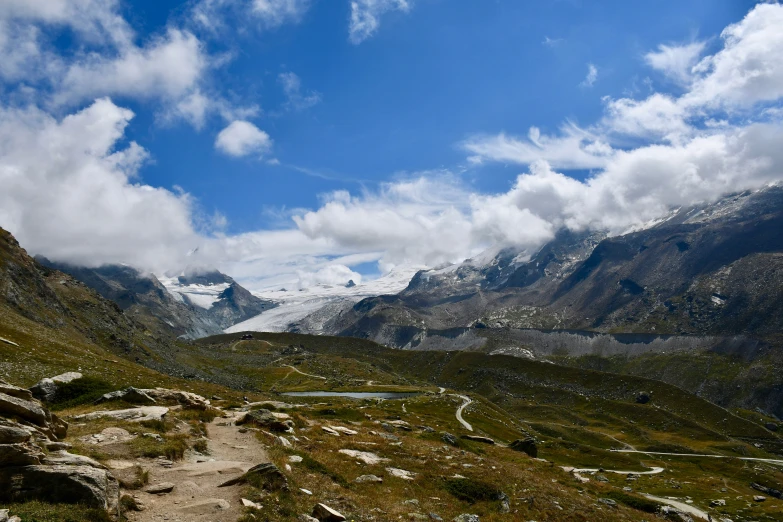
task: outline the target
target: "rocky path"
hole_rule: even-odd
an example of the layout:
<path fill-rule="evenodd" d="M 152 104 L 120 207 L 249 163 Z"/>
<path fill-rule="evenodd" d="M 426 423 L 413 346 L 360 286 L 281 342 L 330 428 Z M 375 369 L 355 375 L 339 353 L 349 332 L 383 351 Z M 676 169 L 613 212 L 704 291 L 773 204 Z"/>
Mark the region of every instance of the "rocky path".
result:
<path fill-rule="evenodd" d="M 455 395 L 463 400 L 462 405 L 457 409 L 456 413 L 456 417 L 459 422 L 469 431 L 473 431 L 473 427 L 466 421 L 464 419 L 462 415 L 463 412 L 466 407 L 473 402 L 468 396 L 460 395 Z"/>
<path fill-rule="evenodd" d="M 659 497 L 647 494 L 643 494 L 646 498 L 664 504 L 668 505 L 686 513 L 704 520 L 712 520 L 707 513 L 686 503 L 662 497 Z"/>
<path fill-rule="evenodd" d="M 142 491 L 135 495 L 144 505 L 144 511 L 128 513 L 128 519 L 132 522 L 156 522 L 160 521 L 185 522 L 229 521 L 237 519 L 242 512 L 240 497 L 241 486 L 218 488 L 219 484 L 238 476 L 257 464 L 269 461 L 266 452 L 251 430 L 242 434 L 234 423 L 235 418 L 217 418 L 208 425 L 210 456 L 192 456 L 167 468 L 156 463 L 149 467 L 150 477 L 149 487 L 167 483 L 175 487 L 168 493 L 155 494 Z"/>
<path fill-rule="evenodd" d="M 619 453 L 639 453 L 649 455 L 676 456 L 677 457 L 703 458 L 734 459 L 746 461 L 761 462 L 781 466 L 783 466 L 783 460 L 779 459 L 771 459 L 748 457 L 740 457 L 723 455 L 701 454 L 679 453 L 655 452 L 640 451 L 638 450 L 622 449 L 624 450 L 610 450 Z"/>
<path fill-rule="evenodd" d="M 326 377 L 312 374 L 309 374 L 301 371 L 297 368 L 291 365 L 285 365 L 283 366 L 292 369 L 294 373 L 295 372 L 304 376 L 305 376 L 318 379 L 327 380 L 328 380 Z"/>

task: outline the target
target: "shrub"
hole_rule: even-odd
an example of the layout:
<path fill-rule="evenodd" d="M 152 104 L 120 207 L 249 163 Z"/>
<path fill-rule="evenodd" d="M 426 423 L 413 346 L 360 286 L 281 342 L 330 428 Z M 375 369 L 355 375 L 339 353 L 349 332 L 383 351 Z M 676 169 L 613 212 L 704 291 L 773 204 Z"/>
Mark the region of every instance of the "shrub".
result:
<path fill-rule="evenodd" d="M 501 492 L 494 486 L 488 483 L 477 480 L 466 478 L 451 478 L 445 480 L 444 488 L 455 497 L 472 504 L 478 501 L 489 501 L 499 499 Z"/>
<path fill-rule="evenodd" d="M 606 497 L 632 508 L 649 513 L 656 513 L 660 507 L 660 504 L 651 500 L 619 491 L 611 491 L 606 494 Z"/>
<path fill-rule="evenodd" d="M 89 376 L 86 376 L 67 383 L 58 384 L 57 392 L 52 404 L 52 409 L 62 409 L 84 404 L 93 403 L 104 394 L 116 390 L 116 387 L 110 383 L 101 379 Z"/>

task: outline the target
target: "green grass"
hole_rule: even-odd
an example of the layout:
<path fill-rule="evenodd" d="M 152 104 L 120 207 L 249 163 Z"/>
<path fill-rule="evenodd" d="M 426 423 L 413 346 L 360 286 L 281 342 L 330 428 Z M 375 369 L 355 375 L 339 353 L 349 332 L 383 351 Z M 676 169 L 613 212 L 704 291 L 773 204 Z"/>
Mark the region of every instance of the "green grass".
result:
<path fill-rule="evenodd" d="M 44 502 L 34 501 L 30 501 L 32 502 L 7 504 L 2 507 L 10 509 L 10 514 L 18 516 L 25 522 L 111 522 L 111 518 L 104 510 L 96 509 L 78 505 L 50 504 Z"/>
<path fill-rule="evenodd" d="M 466 478 L 449 478 L 444 481 L 444 489 L 458 499 L 472 504 L 481 501 L 487 501 L 498 500 L 501 492 L 493 485 L 479 480 Z"/>
<path fill-rule="evenodd" d="M 50 407 L 54 410 L 60 410 L 80 405 L 89 404 L 93 403 L 105 394 L 116 390 L 115 386 L 106 380 L 88 375 L 70 382 L 58 385 L 56 395 Z"/>

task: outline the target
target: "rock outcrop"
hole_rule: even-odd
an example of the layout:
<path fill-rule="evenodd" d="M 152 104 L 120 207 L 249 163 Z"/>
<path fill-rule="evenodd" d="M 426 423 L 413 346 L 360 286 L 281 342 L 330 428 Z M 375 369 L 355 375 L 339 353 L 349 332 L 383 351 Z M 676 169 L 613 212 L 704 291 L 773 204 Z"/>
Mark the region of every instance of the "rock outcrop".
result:
<path fill-rule="evenodd" d="M 58 441 L 66 436 L 68 426 L 33 397 L 31 391 L 0 381 L 0 457 L 0 502 L 18 502 L 37 500 L 60 503 L 75 503 L 106 510 L 111 513 L 117 513 L 119 493 L 119 485 L 114 476 L 99 463 L 87 457 L 71 454 L 64 450 L 68 445 Z M 48 453 L 53 447 L 57 450 Z"/>
<path fill-rule="evenodd" d="M 62 384 L 66 384 L 84 377 L 80 372 L 68 372 L 49 378 L 44 378 L 31 388 L 30 391 L 34 397 L 44 402 L 53 402 L 56 398 L 58 390 Z"/>
<path fill-rule="evenodd" d="M 531 457 L 537 458 L 538 454 L 538 449 L 536 443 L 534 439 L 530 437 L 524 439 L 518 439 L 511 443 L 509 447 L 514 450 L 526 453 Z"/>

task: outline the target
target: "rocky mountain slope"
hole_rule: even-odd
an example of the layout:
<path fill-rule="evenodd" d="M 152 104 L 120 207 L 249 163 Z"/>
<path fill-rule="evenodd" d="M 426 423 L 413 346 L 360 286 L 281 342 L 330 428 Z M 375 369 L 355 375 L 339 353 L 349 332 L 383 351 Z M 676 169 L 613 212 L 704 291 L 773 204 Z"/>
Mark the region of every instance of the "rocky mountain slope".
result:
<path fill-rule="evenodd" d="M 673 334 L 774 336 L 783 329 L 783 302 L 779 298 L 783 289 L 783 187 L 773 186 L 762 190 L 731 195 L 714 204 L 679 210 L 647 228 L 611 238 L 599 233 L 561 232 L 555 240 L 526 260 L 524 254 L 505 249 L 480 264 L 470 260 L 459 265 L 418 273 L 404 291 L 396 295 L 364 299 L 332 324 L 331 333 L 378 338 L 391 326 L 420 329 L 444 329 L 458 327 L 580 329 L 605 332 L 635 332 Z"/>
<path fill-rule="evenodd" d="M 273 303 L 254 296 L 231 278 L 217 271 L 205 271 L 187 270 L 177 277 L 160 280 L 152 273 L 144 273 L 127 265 L 110 265 L 94 268 L 83 267 L 53 262 L 40 256 L 37 261 L 43 265 L 68 274 L 89 286 L 105 298 L 115 302 L 125 312 L 161 335 L 172 334 L 176 336 L 191 339 L 219 333 L 236 323 L 243 321 L 273 307 Z"/>

